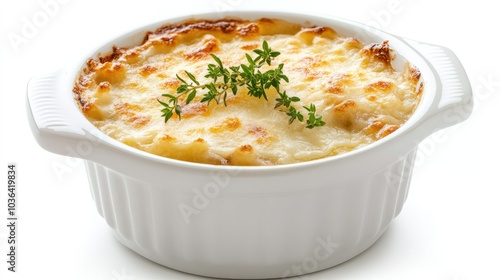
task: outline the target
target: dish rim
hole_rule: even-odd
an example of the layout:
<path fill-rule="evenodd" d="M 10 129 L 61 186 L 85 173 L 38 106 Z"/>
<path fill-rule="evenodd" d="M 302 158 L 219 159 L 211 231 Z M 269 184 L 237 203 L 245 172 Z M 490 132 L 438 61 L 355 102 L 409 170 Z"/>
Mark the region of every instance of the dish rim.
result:
<path fill-rule="evenodd" d="M 342 154 L 301 162 L 277 165 L 259 166 L 218 165 L 185 161 L 156 155 L 127 145 L 107 135 L 92 124 L 85 116 L 75 101 L 73 106 L 86 123 L 82 124 L 87 133 L 128 155 L 161 164 L 191 169 L 210 171 L 232 170 L 237 169 L 241 172 L 271 172 L 312 168 L 326 164 L 332 164 L 363 156 L 369 152 L 378 150 L 398 140 L 401 136 L 418 127 L 428 118 L 427 113 L 435 102 L 436 96 L 436 78 L 429 64 L 419 51 L 415 49 L 402 38 L 364 24 L 339 17 L 307 13 L 300 13 L 284 11 L 249 11 L 211 12 L 173 17 L 136 27 L 117 36 L 93 49 L 90 53 L 80 58 L 79 63 L 71 64 L 73 70 L 66 72 L 71 78 L 67 79 L 72 88 L 78 76 L 85 67 L 87 59 L 105 55 L 112 50 L 112 46 L 125 47 L 132 47 L 138 45 L 134 43 L 125 45 L 118 42 L 131 41 L 131 37 L 144 39 L 147 31 L 154 31 L 161 26 L 185 22 L 191 20 L 210 20 L 228 18 L 234 18 L 246 20 L 253 20 L 261 18 L 275 18 L 298 23 L 304 26 L 304 22 L 311 24 L 317 22 L 328 22 L 330 27 L 336 31 L 352 29 L 352 35 L 344 35 L 361 39 L 355 36 L 361 34 L 383 38 L 389 40 L 389 45 L 393 50 L 396 57 L 417 66 L 421 73 L 421 79 L 424 83 L 421 99 L 417 107 L 410 117 L 399 129 L 387 136 L 364 146 Z M 399 50 L 411 55 L 403 56 Z M 411 147 L 418 145 L 417 140 Z"/>

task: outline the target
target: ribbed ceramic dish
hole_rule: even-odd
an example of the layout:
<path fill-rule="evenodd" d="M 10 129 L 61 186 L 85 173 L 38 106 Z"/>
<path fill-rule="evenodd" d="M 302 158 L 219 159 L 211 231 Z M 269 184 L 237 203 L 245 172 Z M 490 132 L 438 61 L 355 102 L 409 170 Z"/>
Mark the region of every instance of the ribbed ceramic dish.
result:
<path fill-rule="evenodd" d="M 305 274 L 332 267 L 352 258 L 370 247 L 384 232 L 393 219 L 399 214 L 407 197 L 418 143 L 434 132 L 462 121 L 472 112 L 472 92 L 466 73 L 456 56 L 449 50 L 443 47 L 403 39 L 363 25 L 338 18 L 276 12 L 231 12 L 223 15 L 251 20 L 263 17 L 278 18 L 302 24 L 330 26 L 341 35 L 354 36 L 364 43 L 388 40 L 397 55 L 393 65 L 399 69 L 409 60 L 420 69 L 425 87 L 420 105 L 406 124 L 387 137 L 363 148 L 339 156 L 296 164 L 267 167 L 241 167 L 215 166 L 178 161 L 153 155 L 134 149 L 108 137 L 95 128 L 80 111 L 73 97 L 72 89 L 76 76 L 83 67 L 86 58 L 109 52 L 112 46 L 131 46 L 141 43 L 146 31 L 154 30 L 164 24 L 181 22 L 189 18 L 175 18 L 137 29 L 105 44 L 90 55 L 82 54 L 80 62 L 58 72 L 34 77 L 29 83 L 27 93 L 29 118 L 33 133 L 40 146 L 55 153 L 66 155 L 71 151 L 85 160 L 93 198 L 98 212 L 106 221 L 120 242 L 143 256 L 167 267 L 195 274 L 214 277 L 247 279 L 276 278 Z M 195 19 L 216 19 L 222 17 L 219 13 L 195 15 Z"/>

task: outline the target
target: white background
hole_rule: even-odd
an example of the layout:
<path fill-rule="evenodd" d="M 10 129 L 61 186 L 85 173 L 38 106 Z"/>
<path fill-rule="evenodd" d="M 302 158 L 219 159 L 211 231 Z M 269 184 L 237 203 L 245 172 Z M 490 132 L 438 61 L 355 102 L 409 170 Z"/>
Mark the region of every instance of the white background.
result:
<path fill-rule="evenodd" d="M 425 140 L 420 147 L 409 197 L 400 216 L 395 219 L 383 237 L 365 253 L 341 265 L 319 273 L 308 275 L 306 279 L 418 279 L 435 280 L 500 279 L 500 183 L 498 123 L 500 107 L 499 36 L 500 17 L 497 10 L 487 1 L 384 0 L 370 1 L 333 1 L 326 7 L 327 1 L 253 1 L 247 0 L 165 1 L 161 4 L 151 1 L 90 1 L 62 0 L 47 13 L 40 4 L 56 0 L 0 1 L 0 66 L 0 136 L 1 175 L 0 202 L 0 279 L 95 279 L 118 280 L 147 279 L 205 279 L 168 269 L 142 258 L 117 242 L 102 218 L 98 215 L 90 195 L 87 179 L 82 161 L 52 154 L 41 149 L 33 139 L 26 120 L 25 99 L 26 84 L 32 75 L 56 69 L 89 53 L 91 49 L 131 28 L 179 15 L 224 10 L 271 9 L 317 13 L 338 16 L 379 27 L 391 33 L 416 40 L 450 47 L 458 56 L 466 69 L 476 96 L 474 113 L 465 123 L 445 130 Z M 11 161 L 18 164 L 18 273 L 7 272 L 6 167 Z M 24 37 L 22 31 L 28 21 L 38 23 L 38 29 Z M 23 36 L 23 41 L 16 45 L 8 38 Z"/>

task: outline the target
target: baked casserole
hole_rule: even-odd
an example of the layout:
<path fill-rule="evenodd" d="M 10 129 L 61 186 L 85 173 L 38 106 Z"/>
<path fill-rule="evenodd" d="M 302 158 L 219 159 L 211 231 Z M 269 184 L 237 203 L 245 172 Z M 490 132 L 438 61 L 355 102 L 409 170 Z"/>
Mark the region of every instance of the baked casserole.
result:
<path fill-rule="evenodd" d="M 199 20 L 164 26 L 146 35 L 142 44 L 132 47 L 115 46 L 110 54 L 87 60 L 86 66 L 77 79 L 73 90 L 78 104 L 88 120 L 107 135 L 130 146 L 157 155 L 186 161 L 220 165 L 280 165 L 308 161 L 345 153 L 369 144 L 394 132 L 407 121 L 418 105 L 422 90 L 419 69 L 408 63 L 403 71 L 398 71 L 391 65 L 395 55 L 387 41 L 364 44 L 355 38 L 341 36 L 332 28 L 325 26 L 303 26 L 278 19 L 264 18 L 252 21 L 227 19 L 213 21 Z M 201 96 L 186 105 L 185 98 L 181 101 L 182 119 L 173 118 L 166 124 L 160 114 L 161 106 L 158 102 L 164 93 L 174 94 L 181 83 L 177 76 L 187 79 L 186 70 L 204 81 L 207 64 L 214 63 L 211 54 L 216 54 L 225 65 L 240 65 L 246 61 L 245 55 L 260 47 L 264 41 L 281 54 L 272 64 L 281 64 L 290 82 L 280 85 L 289 95 L 299 97 L 299 107 L 314 104 L 326 125 L 309 129 L 299 122 L 288 124 L 288 116 L 273 107 L 278 94 L 271 89 L 267 94 L 269 101 L 248 96 L 245 88 L 238 88 L 238 94 L 227 97 L 227 105 L 200 102 Z"/>

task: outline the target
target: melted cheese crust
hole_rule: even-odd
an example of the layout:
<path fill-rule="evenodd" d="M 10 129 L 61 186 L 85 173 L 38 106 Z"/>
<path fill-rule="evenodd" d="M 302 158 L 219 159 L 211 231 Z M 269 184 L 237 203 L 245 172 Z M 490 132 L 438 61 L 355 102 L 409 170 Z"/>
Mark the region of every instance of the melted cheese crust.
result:
<path fill-rule="evenodd" d="M 305 27 L 276 19 L 262 19 L 254 21 L 224 19 L 217 21 L 195 21 L 165 26 L 146 35 L 143 44 L 129 48 L 114 47 L 112 53 L 96 60 L 90 59 L 77 80 L 73 91 L 83 113 L 99 129 L 113 138 L 138 149 L 158 155 L 186 161 L 222 165 L 279 165 L 313 160 L 344 153 L 369 144 L 394 132 L 411 116 L 419 102 L 422 89 L 419 70 L 410 64 L 400 73 L 390 65 L 394 55 L 387 41 L 364 45 L 354 38 L 340 36 L 330 27 Z M 214 62 L 209 53 L 215 53 L 226 67 L 247 63 L 244 55 L 261 46 L 264 39 L 272 49 L 281 53 L 273 63 L 272 68 L 284 62 L 284 72 L 291 82 L 281 84 L 288 95 L 301 97 L 296 108 L 314 103 L 327 125 L 308 130 L 303 123 L 288 124 L 288 116 L 274 108 L 277 93 L 273 91 L 267 93 L 269 101 L 248 96 L 245 88 L 240 88 L 237 95 L 228 97 L 227 107 L 213 103 L 208 106 L 199 102 L 202 94 L 189 105 L 183 104 L 182 121 L 175 115 L 165 124 L 160 112 L 162 108 L 157 99 L 166 101 L 162 94 L 174 94 L 179 84 L 175 74 L 187 79 L 184 70 L 191 72 L 203 83 L 207 65 Z"/>

